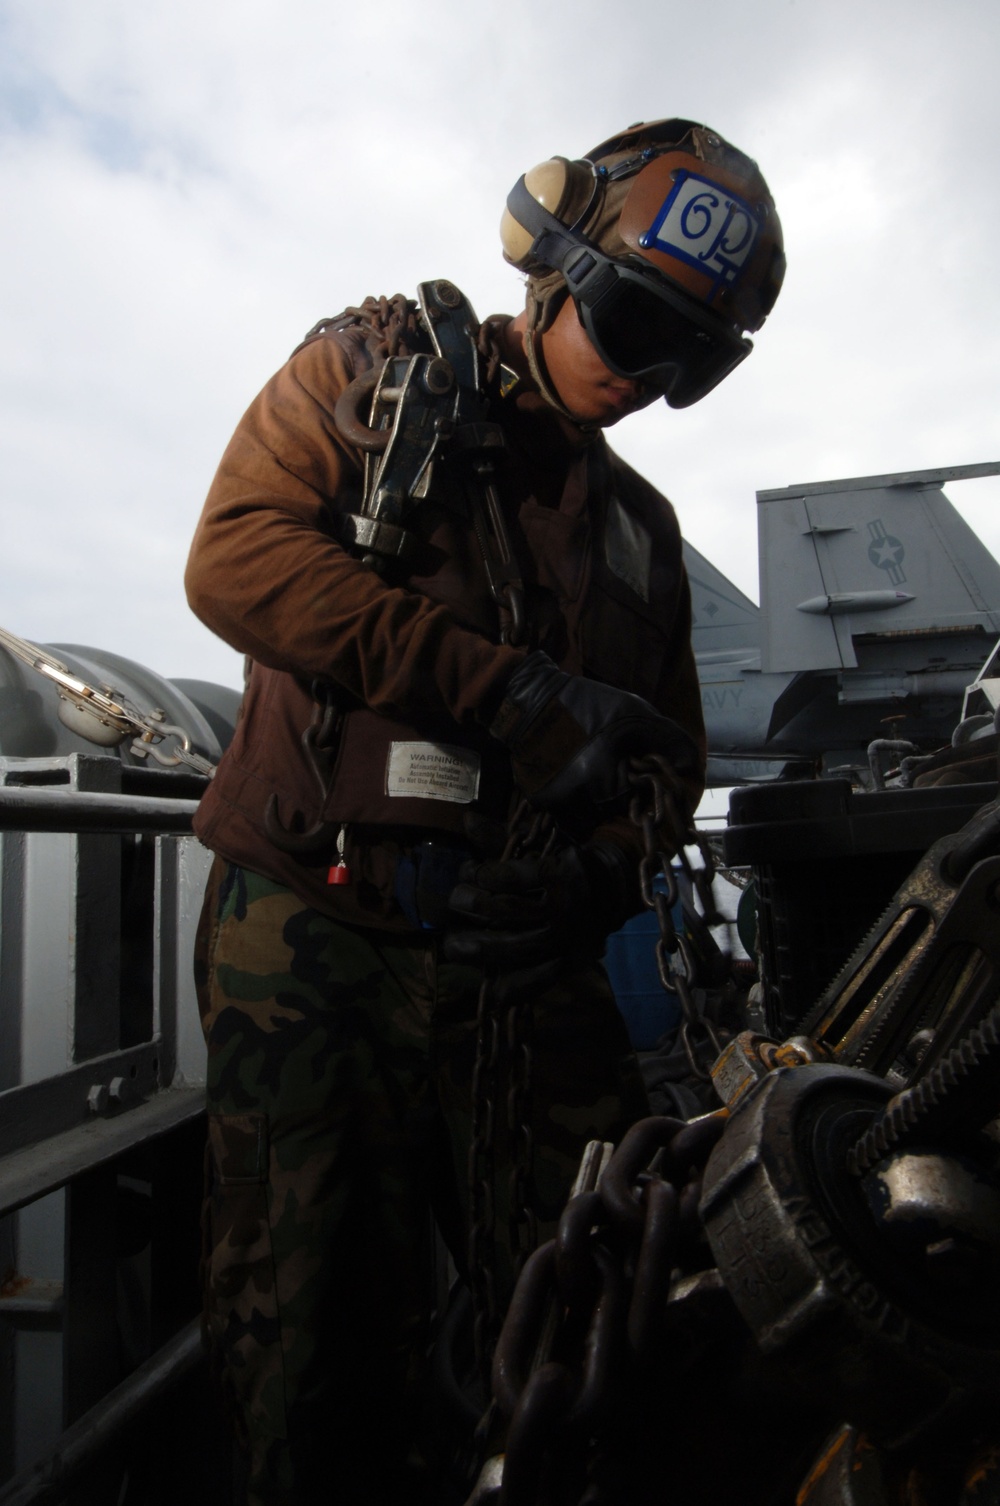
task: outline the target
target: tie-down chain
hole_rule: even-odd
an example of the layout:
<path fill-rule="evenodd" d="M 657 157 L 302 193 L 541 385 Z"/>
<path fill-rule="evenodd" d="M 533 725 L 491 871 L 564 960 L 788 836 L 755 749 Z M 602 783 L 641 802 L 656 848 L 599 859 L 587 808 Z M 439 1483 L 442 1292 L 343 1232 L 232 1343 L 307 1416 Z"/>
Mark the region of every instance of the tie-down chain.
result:
<path fill-rule="evenodd" d="M 483 977 L 478 1004 L 476 1056 L 472 1084 L 472 1134 L 469 1152 L 470 1226 L 467 1254 L 474 1303 L 476 1360 L 486 1381 L 502 1314 L 498 1312 L 495 1264 L 497 1147 L 501 1129 L 498 1100 L 502 1076 L 506 1078 L 505 1128 L 509 1147 L 508 1224 L 513 1273 L 516 1278 L 535 1249 L 538 1237 L 531 1195 L 533 1152 L 531 1078 L 532 997 L 523 992 L 505 1007 L 498 1002 L 494 976 Z M 677 993 L 682 1012 L 681 1038 L 693 1072 L 704 1080 L 722 1045 L 718 1033 L 699 1006 L 695 993 L 702 979 L 701 959 L 673 922 L 679 892 L 671 862 L 677 861 L 698 898 L 705 926 L 719 923 L 712 892 L 715 865 L 708 843 L 695 829 L 668 762 L 657 755 L 629 761 L 629 816 L 643 838 L 638 880 L 645 905 L 655 912 L 660 930 L 655 947 L 662 986 Z M 559 837 L 551 818 L 521 802 L 509 824 L 503 859 L 534 854 L 544 860 Z M 700 853 L 700 864 L 691 862 L 691 849 Z M 665 893 L 654 882 L 662 872 Z"/>

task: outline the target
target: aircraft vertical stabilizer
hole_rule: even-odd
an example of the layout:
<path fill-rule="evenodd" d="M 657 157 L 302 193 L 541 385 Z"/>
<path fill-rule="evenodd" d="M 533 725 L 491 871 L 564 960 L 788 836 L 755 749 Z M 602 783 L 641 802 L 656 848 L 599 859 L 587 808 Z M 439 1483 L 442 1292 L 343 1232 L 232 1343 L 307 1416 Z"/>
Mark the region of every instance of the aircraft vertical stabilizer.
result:
<path fill-rule="evenodd" d="M 817 483 L 757 493 L 762 617 L 762 667 L 763 671 L 851 670 L 859 667 L 858 643 L 971 632 L 988 639 L 1000 632 L 1000 565 L 956 511 L 942 490 L 944 482 L 997 473 L 997 465 L 986 464 Z"/>
<path fill-rule="evenodd" d="M 882 738 L 930 751 L 947 743 L 961 714 L 962 697 L 1000 635 L 1000 566 L 941 490 L 946 482 L 1000 473 L 1000 462 L 814 483 L 757 493 L 761 604 L 759 609 L 698 552 L 685 545 L 694 609 L 694 643 L 709 741 L 710 785 L 827 769 L 867 769 L 869 745 Z"/>
<path fill-rule="evenodd" d="M 760 609 L 715 567 L 711 562 L 685 541 L 683 546 L 684 560 L 692 591 L 693 646 L 697 657 L 722 650 L 759 649 L 761 637 Z"/>

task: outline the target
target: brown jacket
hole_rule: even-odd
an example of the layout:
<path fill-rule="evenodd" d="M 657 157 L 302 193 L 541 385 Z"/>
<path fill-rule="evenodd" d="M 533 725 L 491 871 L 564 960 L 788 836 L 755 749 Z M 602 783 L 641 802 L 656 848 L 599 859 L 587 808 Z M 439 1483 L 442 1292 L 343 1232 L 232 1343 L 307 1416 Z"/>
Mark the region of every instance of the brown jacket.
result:
<path fill-rule="evenodd" d="M 337 432 L 332 413 L 342 388 L 371 360 L 351 331 L 333 330 L 301 346 L 249 407 L 223 457 L 195 535 L 186 577 L 189 601 L 200 619 L 254 662 L 239 726 L 198 814 L 196 830 L 208 847 L 293 889 L 308 904 L 345 919 L 391 927 L 407 925 L 391 898 L 396 852 L 418 834 L 461 831 L 469 802 L 387 791 L 387 761 L 394 745 L 443 744 L 482 764 L 475 809 L 503 816 L 512 789 L 506 755 L 486 730 L 526 649 L 503 647 L 480 553 L 447 470 L 418 515 L 427 548 L 404 585 L 389 585 L 337 544 L 337 512 L 361 510 L 361 457 Z M 602 437 L 584 435 L 533 395 L 516 393 L 493 404 L 508 443 L 500 481 L 509 528 L 525 579 L 533 641 L 567 671 L 589 675 L 643 695 L 704 744 L 699 691 L 690 644 L 690 603 L 676 520 L 671 505 L 609 449 Z M 347 823 L 351 885 L 328 886 L 330 846 L 308 855 L 290 855 L 269 841 L 263 816 L 273 795 L 281 825 L 309 829 L 322 822 Z M 333 684 L 338 705 L 347 711 L 323 788 L 301 745 L 315 708 L 311 688 L 318 679 Z M 630 848 L 635 840 L 624 820 L 603 831 Z"/>

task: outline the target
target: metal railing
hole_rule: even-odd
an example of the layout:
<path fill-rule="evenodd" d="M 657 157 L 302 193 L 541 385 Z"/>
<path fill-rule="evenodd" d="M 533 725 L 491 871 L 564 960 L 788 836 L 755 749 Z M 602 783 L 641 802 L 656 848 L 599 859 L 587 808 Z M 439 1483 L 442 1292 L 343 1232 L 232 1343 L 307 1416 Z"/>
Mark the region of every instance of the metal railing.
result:
<path fill-rule="evenodd" d="M 116 758 L 76 755 L 55 759 L 0 758 L 0 1482 L 2 1506 L 60 1498 L 99 1457 L 107 1465 L 136 1414 L 194 1366 L 197 1357 L 196 1310 L 204 1061 L 191 964 L 193 937 L 210 856 L 189 833 L 200 785 L 192 778 L 123 768 Z"/>

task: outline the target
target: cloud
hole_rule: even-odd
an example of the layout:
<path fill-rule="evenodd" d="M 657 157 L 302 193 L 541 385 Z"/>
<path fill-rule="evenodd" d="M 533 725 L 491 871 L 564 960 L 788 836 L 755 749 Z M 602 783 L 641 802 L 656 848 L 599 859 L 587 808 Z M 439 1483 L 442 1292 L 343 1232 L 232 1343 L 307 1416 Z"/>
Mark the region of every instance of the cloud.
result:
<path fill-rule="evenodd" d="M 189 616 L 179 584 L 187 544 L 214 466 L 242 409 L 313 321 L 373 292 L 410 291 L 425 277 L 451 275 L 482 314 L 518 305 L 519 279 L 500 259 L 496 228 L 505 193 L 519 172 L 551 153 L 576 154 L 633 119 L 675 113 L 708 120 L 758 157 L 778 200 L 790 255 L 787 287 L 749 362 L 703 404 L 680 415 L 659 407 L 616 428 L 611 442 L 678 502 L 686 532 L 746 590 L 756 590 L 754 489 L 805 480 L 1000 458 L 994 393 L 1000 337 L 991 258 L 1000 230 L 989 176 L 1000 108 L 992 78 L 1000 14 L 971 0 L 943 9 L 929 0 L 720 2 L 697 28 L 687 5 L 639 0 L 624 14 L 600 0 L 548 11 L 520 0 L 471 8 L 453 0 L 346 7 L 303 0 L 175 0 L 169 8 L 114 0 L 24 0 L 5 6 L 0 21 L 0 194 L 6 207 L 0 242 L 0 439 L 7 525 L 0 574 L 4 626 L 37 640 L 89 642 L 143 659 L 159 671 L 239 680 L 239 661 Z M 1000 547 L 1000 532 L 978 503 L 986 542 Z"/>

